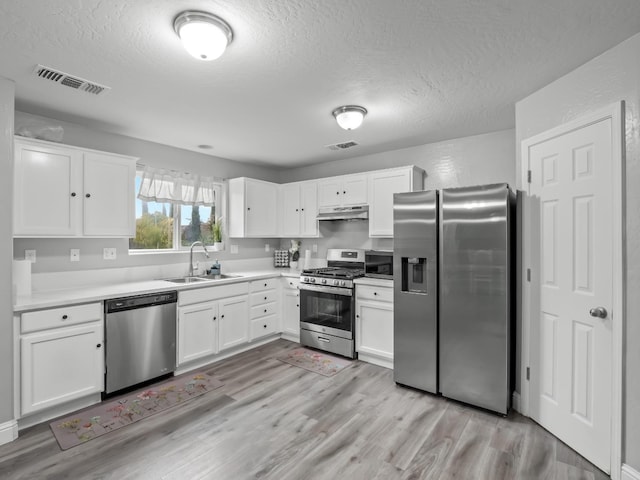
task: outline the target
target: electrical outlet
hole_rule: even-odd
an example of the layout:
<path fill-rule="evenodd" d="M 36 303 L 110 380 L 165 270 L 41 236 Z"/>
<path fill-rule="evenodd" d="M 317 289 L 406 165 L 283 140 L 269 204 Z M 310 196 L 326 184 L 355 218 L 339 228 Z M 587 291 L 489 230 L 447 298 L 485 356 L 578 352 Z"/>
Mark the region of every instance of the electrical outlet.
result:
<path fill-rule="evenodd" d="M 312 249 L 313 253 L 317 253 L 318 251 L 318 246 L 317 244 L 313 244 Z"/>
<path fill-rule="evenodd" d="M 36 250 L 25 250 L 24 254 L 25 256 L 25 260 L 28 260 L 33 263 L 36 263 Z"/>
<path fill-rule="evenodd" d="M 238 254 L 238 245 L 236 244 L 231 244 L 230 251 L 231 254 Z"/>
<path fill-rule="evenodd" d="M 270 250 L 270 246 L 269 244 L 265 244 L 265 252 L 269 252 Z"/>
<path fill-rule="evenodd" d="M 103 259 L 106 260 L 115 260 L 117 256 L 116 252 L 116 248 L 103 248 Z"/>
<path fill-rule="evenodd" d="M 80 250 L 78 249 L 70 249 L 70 261 L 73 262 L 79 262 L 80 260 Z"/>

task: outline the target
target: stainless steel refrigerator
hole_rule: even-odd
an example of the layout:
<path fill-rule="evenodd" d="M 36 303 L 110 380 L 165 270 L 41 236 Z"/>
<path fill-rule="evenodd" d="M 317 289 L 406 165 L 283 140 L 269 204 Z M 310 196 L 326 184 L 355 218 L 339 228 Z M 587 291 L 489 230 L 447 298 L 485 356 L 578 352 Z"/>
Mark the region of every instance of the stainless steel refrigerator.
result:
<path fill-rule="evenodd" d="M 512 363 L 515 281 L 515 196 L 506 184 L 394 194 L 394 378 L 396 382 L 504 414 L 508 411 L 513 382 Z"/>

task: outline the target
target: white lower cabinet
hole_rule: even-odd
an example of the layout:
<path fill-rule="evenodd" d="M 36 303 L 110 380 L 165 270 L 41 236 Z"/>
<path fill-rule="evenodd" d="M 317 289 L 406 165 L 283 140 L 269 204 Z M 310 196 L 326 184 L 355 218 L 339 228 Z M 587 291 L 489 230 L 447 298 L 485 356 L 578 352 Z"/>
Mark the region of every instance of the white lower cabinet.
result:
<path fill-rule="evenodd" d="M 393 287 L 362 285 L 357 285 L 356 290 L 356 350 L 361 360 L 388 368 L 393 368 L 393 339 L 394 329 L 393 306 Z"/>
<path fill-rule="evenodd" d="M 218 302 L 205 302 L 199 304 L 191 305 L 180 308 L 178 324 L 178 365 L 200 358 L 212 355 L 218 353 Z"/>
<path fill-rule="evenodd" d="M 250 312 L 250 341 L 251 341 L 274 334 L 280 331 L 278 318 L 280 313 L 279 290 L 278 278 L 270 278 L 272 279 L 259 280 L 251 282 L 250 287 L 250 299 L 251 303 Z"/>
<path fill-rule="evenodd" d="M 21 412 L 23 416 L 99 392 L 104 390 L 104 338 L 101 302 L 89 305 L 76 306 L 24 313 L 21 317 L 21 325 L 30 325 L 26 330 L 21 326 L 20 344 L 21 398 Z M 70 326 L 64 326 L 66 321 L 73 321 Z M 23 332 L 36 329 L 27 333 Z"/>
<path fill-rule="evenodd" d="M 249 341 L 248 326 L 248 304 L 247 295 L 224 299 L 219 301 L 219 352 L 245 343 Z"/>
<path fill-rule="evenodd" d="M 283 292 L 283 323 L 282 328 L 284 337 L 294 341 L 299 341 L 300 331 L 300 301 L 299 282 L 299 278 L 283 278 L 284 285 Z"/>

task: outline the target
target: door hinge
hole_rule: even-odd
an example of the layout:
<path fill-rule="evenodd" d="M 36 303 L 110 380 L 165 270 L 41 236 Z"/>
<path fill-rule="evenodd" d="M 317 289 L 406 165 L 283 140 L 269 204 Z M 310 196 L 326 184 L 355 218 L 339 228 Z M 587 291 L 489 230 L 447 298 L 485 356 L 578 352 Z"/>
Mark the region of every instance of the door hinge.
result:
<path fill-rule="evenodd" d="M 527 282 L 531 282 L 531 269 L 528 268 L 526 274 L 526 276 Z"/>
<path fill-rule="evenodd" d="M 532 173 L 531 169 L 530 171 L 529 169 L 527 172 L 527 182 L 530 183 L 531 183 Z"/>
<path fill-rule="evenodd" d="M 526 370 L 526 380 L 529 381 L 530 379 L 530 367 L 527 367 Z"/>

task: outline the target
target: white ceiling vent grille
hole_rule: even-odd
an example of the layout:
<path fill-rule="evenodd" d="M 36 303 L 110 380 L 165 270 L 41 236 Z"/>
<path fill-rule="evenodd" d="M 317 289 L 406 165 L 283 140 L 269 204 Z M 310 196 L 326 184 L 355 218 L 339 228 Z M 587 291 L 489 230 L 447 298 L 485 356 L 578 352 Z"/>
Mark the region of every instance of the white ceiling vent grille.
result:
<path fill-rule="evenodd" d="M 42 65 L 37 65 L 33 73 L 43 79 L 52 81 L 71 88 L 87 92 L 96 95 L 103 93 L 111 89 L 109 87 L 77 77 L 68 74 Z"/>
<path fill-rule="evenodd" d="M 348 141 L 346 142 L 328 145 L 326 145 L 326 148 L 337 151 L 346 149 L 360 145 L 354 141 Z"/>

